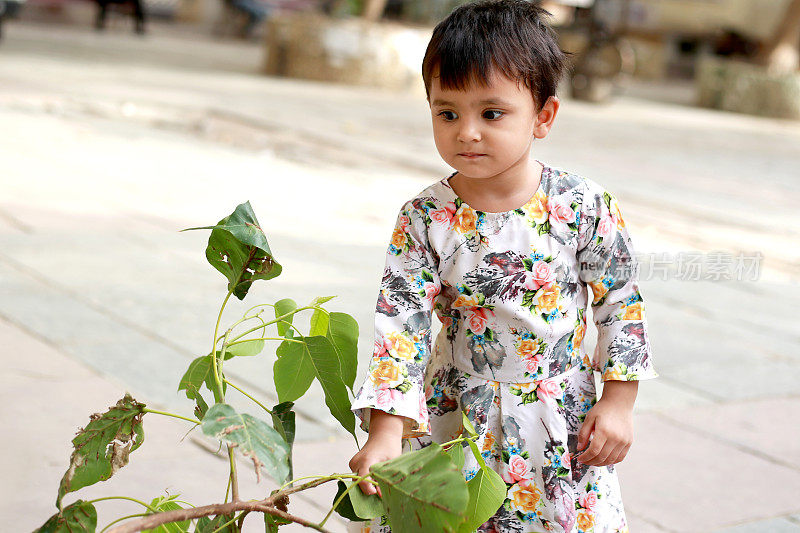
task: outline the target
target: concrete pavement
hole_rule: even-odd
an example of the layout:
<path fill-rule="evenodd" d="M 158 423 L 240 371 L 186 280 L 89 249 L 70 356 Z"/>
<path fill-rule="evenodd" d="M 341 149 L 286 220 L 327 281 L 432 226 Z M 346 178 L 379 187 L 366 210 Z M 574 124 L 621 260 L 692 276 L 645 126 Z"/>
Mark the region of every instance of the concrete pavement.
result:
<path fill-rule="evenodd" d="M 20 529 L 33 529 L 52 513 L 55 490 L 69 458 L 69 441 L 91 412 L 104 410 L 128 390 L 148 405 L 188 415 L 192 407 L 174 391 L 189 360 L 207 351 L 225 280 L 204 261 L 206 232 L 177 230 L 212 223 L 249 198 L 285 271 L 279 278 L 255 287 L 244 302 L 233 302 L 225 318 L 230 322 L 251 305 L 291 296 L 301 303 L 321 294 L 339 294 L 329 307 L 353 314 L 362 326 L 359 347 L 363 359 L 372 344 L 371 317 L 387 238 L 401 202 L 447 171 L 434 149 L 424 100 L 414 96 L 257 76 L 260 50 L 253 46 L 222 43 L 156 26 L 147 39 L 46 26 L 11 25 L 0 48 L 0 155 L 5 167 L 0 179 L 0 318 L 6 367 L 0 401 L 20 408 L 0 411 L 0 421 L 20 437 L 5 442 L 2 466 L 18 483 L 3 488 L 0 516 Z M 758 281 L 682 281 L 676 274 L 643 280 L 659 378 L 641 384 L 636 410 L 636 442 L 619 469 L 632 532 L 659 531 L 800 531 L 800 432 L 794 416 L 800 406 L 800 335 L 791 311 L 798 300 L 798 183 L 800 124 L 722 113 L 638 98 L 648 88 L 636 87 L 609 106 L 596 107 L 564 99 L 552 135 L 534 147 L 535 156 L 551 165 L 585 174 L 617 193 L 639 252 L 762 251 L 764 259 Z M 147 441 L 121 473 L 105 485 L 79 490 L 77 498 L 124 493 L 152 499 L 166 482 L 196 504 L 221 498 L 226 464 L 209 458 L 194 434 L 174 447 L 185 427 L 149 414 Z M 355 446 L 319 408 L 320 390 L 314 389 L 300 405 L 298 472 L 344 471 Z M 273 404 L 270 359 L 254 358 L 231 365 L 232 376 Z M 297 500 L 303 511 L 321 513 L 331 494 Z M 131 507 L 101 507 L 106 522 Z M 242 492 L 261 493 L 253 482 Z"/>

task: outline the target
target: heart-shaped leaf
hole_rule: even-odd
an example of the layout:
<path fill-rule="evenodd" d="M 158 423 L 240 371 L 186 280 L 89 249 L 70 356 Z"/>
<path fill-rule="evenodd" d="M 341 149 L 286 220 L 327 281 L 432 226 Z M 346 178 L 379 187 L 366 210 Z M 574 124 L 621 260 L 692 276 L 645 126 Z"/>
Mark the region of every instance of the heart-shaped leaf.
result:
<path fill-rule="evenodd" d="M 225 357 L 225 359 L 229 359 L 234 356 L 254 356 L 260 354 L 265 345 L 265 341 L 260 339 L 250 339 L 252 340 L 238 341 L 232 345 L 227 347 Z"/>
<path fill-rule="evenodd" d="M 460 528 L 459 533 L 471 533 L 495 514 L 505 500 L 507 493 L 506 486 L 500 475 L 489 467 L 485 466 L 478 470 L 477 474 L 467 482 L 467 486 L 469 494 L 469 500 L 466 510 L 467 520 Z"/>
<path fill-rule="evenodd" d="M 91 533 L 96 532 L 97 520 L 97 515 L 96 510 L 93 504 L 79 499 L 63 509 L 60 513 L 56 513 L 47 520 L 44 525 L 33 532 L 36 533 L 72 533 L 77 531 Z"/>
<path fill-rule="evenodd" d="M 421 531 L 456 532 L 464 520 L 464 514 L 469 498 L 466 482 L 461 472 L 437 443 L 433 443 L 421 449 L 407 453 L 389 461 L 374 464 L 370 470 L 381 490 L 383 501 L 393 533 L 415 533 Z"/>
<path fill-rule="evenodd" d="M 279 317 L 291 312 L 297 309 L 297 303 L 291 299 L 287 298 L 277 301 L 275 304 L 274 310 L 276 319 Z M 294 315 L 290 315 L 276 323 L 279 335 L 285 337 L 292 337 L 293 335 L 292 329 L 290 326 L 292 323 Z"/>
<path fill-rule="evenodd" d="M 348 388 L 352 391 L 356 376 L 358 362 L 357 359 L 357 345 L 359 330 L 357 321 L 351 316 L 345 313 L 339 312 L 330 312 L 329 319 L 327 337 L 330 339 L 335 349 L 340 360 L 341 371 L 343 380 Z"/>
<path fill-rule="evenodd" d="M 280 401 L 294 401 L 305 393 L 314 378 L 318 380 L 324 391 L 326 404 L 333 415 L 351 434 L 355 435 L 355 416 L 351 410 L 347 389 L 342 378 L 340 360 L 333 343 L 326 337 L 318 336 L 293 338 L 303 343 L 284 341 L 278 350 L 282 352 L 274 364 L 274 380 Z"/>
<path fill-rule="evenodd" d="M 210 264 L 228 278 L 228 289 L 241 300 L 245 297 L 252 283 L 258 279 L 268 280 L 278 276 L 283 268 L 275 261 L 268 244 L 267 240 L 248 201 L 237 206 L 233 213 L 222 219 L 213 226 L 187 228 L 179 231 L 203 229 L 212 229 L 206 250 L 206 256 Z"/>
<path fill-rule="evenodd" d="M 242 454 L 250 458 L 254 464 L 258 480 L 260 482 L 261 468 L 264 467 L 271 477 L 282 484 L 286 480 L 289 473 L 288 456 L 290 447 L 277 431 L 266 423 L 248 414 L 239 414 L 229 405 L 222 403 L 217 403 L 209 409 L 202 421 L 202 429 L 205 434 L 219 439 L 237 446 Z"/>
<path fill-rule="evenodd" d="M 63 496 L 68 493 L 110 478 L 115 472 L 128 463 L 129 455 L 141 445 L 144 439 L 142 420 L 145 404 L 137 402 L 128 393 L 104 414 L 94 413 L 85 428 L 80 429 L 72 441 L 74 449 L 70 459 L 70 466 L 60 482 L 56 505 L 60 509 Z"/>

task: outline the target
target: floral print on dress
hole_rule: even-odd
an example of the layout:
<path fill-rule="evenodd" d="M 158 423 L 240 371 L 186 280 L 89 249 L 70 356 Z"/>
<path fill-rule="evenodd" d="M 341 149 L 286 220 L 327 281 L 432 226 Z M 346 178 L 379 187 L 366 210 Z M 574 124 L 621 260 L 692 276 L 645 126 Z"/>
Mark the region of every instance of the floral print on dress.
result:
<path fill-rule="evenodd" d="M 531 199 L 518 209 L 498 213 L 477 211 L 457 196 L 446 177 L 429 186 L 402 206 L 392 233 L 376 307 L 374 348 L 366 377 L 351 406 L 368 432 L 371 408 L 407 417 L 404 429 L 405 449 L 415 449 L 456 438 L 461 432 L 461 411 L 465 412 L 479 434 L 477 446 L 485 460 L 507 483 L 508 495 L 502 507 L 479 531 L 597 533 L 628 531 L 614 466 L 596 467 L 574 462 L 578 432 L 587 412 L 597 401 L 593 371 L 599 371 L 601 381 L 656 378 L 632 243 L 615 196 L 590 179 L 544 165 L 539 187 Z M 598 333 L 597 355 L 592 359 L 583 348 L 589 304 Z M 462 473 L 469 480 L 479 468 L 469 452 Z M 389 532 L 385 517 L 366 526 L 365 531 Z M 442 326 L 434 343 L 431 328 L 434 312 Z"/>

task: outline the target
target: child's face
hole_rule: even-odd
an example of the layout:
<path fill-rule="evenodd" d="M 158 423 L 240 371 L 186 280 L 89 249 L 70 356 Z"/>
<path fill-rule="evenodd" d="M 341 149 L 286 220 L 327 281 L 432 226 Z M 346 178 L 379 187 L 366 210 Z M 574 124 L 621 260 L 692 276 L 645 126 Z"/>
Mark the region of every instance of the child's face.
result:
<path fill-rule="evenodd" d="M 554 96 L 538 115 L 532 93 L 524 85 L 497 72 L 491 72 L 489 87 L 473 84 L 463 91 L 441 89 L 437 72 L 432 78 L 429 99 L 431 110 L 435 144 L 443 160 L 464 176 L 470 178 L 486 178 L 529 171 L 530 150 L 533 137 L 545 137 L 554 117 L 559 103 Z"/>

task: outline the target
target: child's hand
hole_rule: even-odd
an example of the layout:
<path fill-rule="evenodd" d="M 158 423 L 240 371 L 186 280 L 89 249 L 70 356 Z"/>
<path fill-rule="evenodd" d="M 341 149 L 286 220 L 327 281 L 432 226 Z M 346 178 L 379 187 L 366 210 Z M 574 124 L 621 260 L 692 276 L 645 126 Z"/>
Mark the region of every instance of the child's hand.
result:
<path fill-rule="evenodd" d="M 361 476 L 368 474 L 371 466 L 376 463 L 392 459 L 402 454 L 402 437 L 404 417 L 389 414 L 372 408 L 371 413 L 369 438 L 364 446 L 349 460 L 349 466 L 351 470 Z M 376 486 L 366 480 L 358 484 L 365 495 L 376 494 Z M 377 489 L 378 496 L 382 496 L 378 487 Z"/>
<path fill-rule="evenodd" d="M 589 443 L 587 448 L 576 456 L 577 461 L 586 465 L 603 466 L 617 463 L 623 460 L 629 450 L 633 440 L 633 405 L 638 387 L 636 382 L 615 382 L 609 381 L 605 383 L 602 397 L 588 412 L 578 434 L 577 449 L 581 450 Z M 589 438 L 593 432 L 591 442 Z"/>

